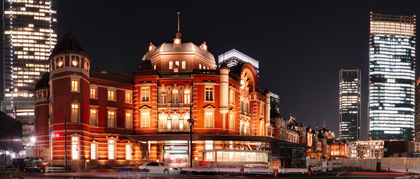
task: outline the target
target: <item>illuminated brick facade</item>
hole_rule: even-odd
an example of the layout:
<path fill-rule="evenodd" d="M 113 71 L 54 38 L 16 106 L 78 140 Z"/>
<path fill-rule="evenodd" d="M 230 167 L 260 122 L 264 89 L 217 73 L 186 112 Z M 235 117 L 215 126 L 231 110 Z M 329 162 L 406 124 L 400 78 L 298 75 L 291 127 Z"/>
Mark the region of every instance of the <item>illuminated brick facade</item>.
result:
<path fill-rule="evenodd" d="M 186 166 L 188 161 L 188 154 L 185 149 L 189 134 L 189 126 L 188 119 L 194 119 L 193 134 L 193 160 L 195 166 L 200 161 L 206 161 L 202 150 L 224 149 L 239 150 L 255 150 L 273 140 L 278 139 L 278 127 L 274 122 L 270 122 L 270 92 L 260 90 L 256 69 L 248 62 L 228 68 L 224 63 L 218 69 L 213 56 L 208 50 L 205 42 L 200 47 L 190 42 L 182 42 L 178 34 L 173 43 L 164 43 L 157 47 L 150 43 L 149 50 L 140 62 L 140 69 L 129 75 L 100 70 L 90 71 L 91 58 L 87 55 L 71 33 L 67 33 L 56 46 L 49 60 L 50 72 L 39 81 L 35 92 L 36 104 L 36 118 L 37 150 L 40 157 L 49 158 L 56 164 L 63 164 L 65 155 L 65 136 L 67 136 L 67 156 L 68 164 L 76 168 L 81 167 L 83 162 L 89 162 L 88 166 L 103 165 L 124 165 L 135 162 L 144 162 L 148 160 L 164 161 L 176 166 Z M 267 153 L 256 154 L 261 155 L 267 161 Z M 249 159 L 255 163 L 265 163 L 254 159 Z"/>

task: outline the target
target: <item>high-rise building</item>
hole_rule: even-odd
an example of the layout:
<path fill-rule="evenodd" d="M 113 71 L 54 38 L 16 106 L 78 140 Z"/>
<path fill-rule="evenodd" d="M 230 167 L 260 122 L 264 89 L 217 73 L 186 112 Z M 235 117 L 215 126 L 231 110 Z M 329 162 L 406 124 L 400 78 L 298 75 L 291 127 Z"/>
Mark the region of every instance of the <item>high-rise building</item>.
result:
<path fill-rule="evenodd" d="M 420 78 L 418 79 L 417 80 L 415 90 L 415 141 L 420 141 Z"/>
<path fill-rule="evenodd" d="M 34 105 L 33 90 L 37 81 L 41 78 L 42 74 L 49 70 L 48 59 L 57 41 L 57 0 L 3 0 L 3 50 L 4 54 L 3 59 L 3 80 L 4 88 L 3 90 L 4 98 L 1 104 L 1 110 L 14 117 L 18 120 L 22 122 L 23 142 L 24 147 L 29 148 L 33 145 L 29 139 L 34 133 Z"/>
<path fill-rule="evenodd" d="M 369 89 L 369 118 L 369 137 L 374 140 L 381 139 L 403 139 L 412 140 L 414 136 L 413 133 L 414 128 L 415 78 L 415 44 L 416 16 L 390 15 L 371 13 L 370 18 L 370 43 L 369 58 L 370 56 L 369 71 L 370 82 Z"/>
<path fill-rule="evenodd" d="M 218 61 L 219 67 L 222 63 L 226 63 L 228 67 L 231 67 L 237 65 L 241 63 L 249 63 L 254 67 L 258 74 L 259 72 L 259 61 L 258 61 L 251 57 L 235 49 L 232 49 L 218 56 Z"/>
<path fill-rule="evenodd" d="M 344 70 L 342 68 L 339 72 L 339 138 L 343 140 L 360 140 L 361 135 L 360 131 L 361 111 L 361 74 L 359 69 Z"/>

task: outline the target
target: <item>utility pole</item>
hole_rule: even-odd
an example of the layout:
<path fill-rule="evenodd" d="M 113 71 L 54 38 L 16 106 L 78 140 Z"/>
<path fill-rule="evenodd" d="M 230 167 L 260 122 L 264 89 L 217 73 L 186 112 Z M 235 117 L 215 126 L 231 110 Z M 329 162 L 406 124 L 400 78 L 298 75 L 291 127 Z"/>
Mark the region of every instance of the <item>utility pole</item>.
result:
<path fill-rule="evenodd" d="M 193 130 L 194 120 L 192 118 L 193 114 L 192 116 L 192 108 L 193 104 L 191 102 L 190 107 L 190 119 L 188 119 L 188 123 L 190 124 L 190 131 L 189 146 L 189 152 L 190 158 L 189 156 L 190 164 L 190 168 L 192 168 L 192 160 L 193 156 L 192 151 L 193 153 L 192 146 L 192 136 Z"/>

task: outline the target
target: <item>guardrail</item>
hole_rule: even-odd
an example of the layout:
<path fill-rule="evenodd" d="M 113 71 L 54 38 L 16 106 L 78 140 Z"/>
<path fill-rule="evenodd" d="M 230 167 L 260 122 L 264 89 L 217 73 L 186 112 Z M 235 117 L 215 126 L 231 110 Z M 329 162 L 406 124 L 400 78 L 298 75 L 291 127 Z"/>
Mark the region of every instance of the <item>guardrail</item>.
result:
<path fill-rule="evenodd" d="M 149 178 L 151 177 L 149 171 L 149 169 L 142 169 L 124 168 L 116 168 L 117 170 L 120 174 L 119 178 Z"/>
<path fill-rule="evenodd" d="M 50 172 L 65 172 L 65 167 L 63 166 L 58 167 L 56 166 L 46 166 L 45 168 L 45 172 L 49 173 Z"/>
<path fill-rule="evenodd" d="M 280 173 L 282 174 L 289 173 L 287 174 L 292 173 L 299 173 L 303 174 L 308 173 L 308 168 L 279 168 L 278 171 L 279 175 Z"/>

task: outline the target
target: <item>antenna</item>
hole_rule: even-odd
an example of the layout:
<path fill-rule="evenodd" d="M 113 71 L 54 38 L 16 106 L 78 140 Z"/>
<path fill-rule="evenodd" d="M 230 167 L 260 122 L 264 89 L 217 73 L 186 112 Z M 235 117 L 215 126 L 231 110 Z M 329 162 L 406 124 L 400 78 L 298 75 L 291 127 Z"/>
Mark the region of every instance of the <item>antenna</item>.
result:
<path fill-rule="evenodd" d="M 179 34 L 180 30 L 180 12 L 177 12 L 178 18 L 178 27 L 177 31 Z"/>
<path fill-rule="evenodd" d="M 180 31 L 180 12 L 177 12 L 178 18 L 178 24 L 177 29 L 176 38 L 180 39 L 181 34 Z"/>

